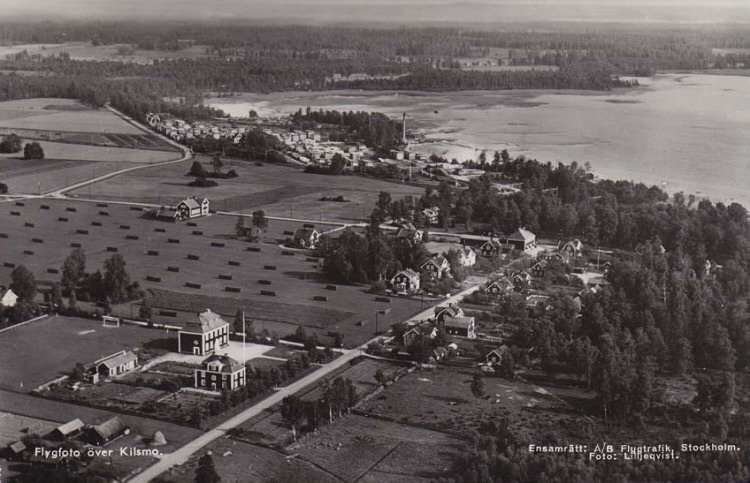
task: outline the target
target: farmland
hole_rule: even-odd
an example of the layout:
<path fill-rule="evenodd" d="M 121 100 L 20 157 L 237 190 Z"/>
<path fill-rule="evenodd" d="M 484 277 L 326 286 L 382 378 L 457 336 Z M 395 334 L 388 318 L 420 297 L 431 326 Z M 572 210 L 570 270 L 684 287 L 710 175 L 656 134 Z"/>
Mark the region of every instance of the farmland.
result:
<path fill-rule="evenodd" d="M 0 102 L 0 127 L 9 128 L 44 130 L 56 132 L 60 130 L 85 133 L 116 133 L 136 135 L 144 134 L 141 130 L 125 121 L 107 109 L 94 109 L 86 106 L 78 101 L 70 99 L 46 98 L 26 99 Z"/>
<path fill-rule="evenodd" d="M 0 270 L 0 283 L 8 285 L 11 272 L 16 265 L 23 264 L 33 272 L 42 286 L 59 280 L 62 262 L 76 244 L 86 252 L 88 270 L 97 270 L 114 252 L 123 255 L 132 279 L 138 281 L 142 288 L 155 290 L 155 308 L 184 311 L 177 317 L 165 317 L 156 321 L 181 324 L 196 311 L 211 308 L 232 321 L 237 308 L 245 307 L 257 330 L 266 329 L 279 335 L 290 334 L 300 322 L 323 336 L 332 330 L 344 332 L 346 345 L 366 341 L 375 331 L 374 312 L 389 307 L 393 310 L 389 316 L 379 318 L 380 329 L 410 316 L 420 308 L 419 302 L 395 297 L 389 305 L 378 301 L 361 286 L 340 286 L 331 291 L 320 277 L 318 261 L 303 251 L 285 249 L 279 246 L 300 224 L 294 222 L 271 220 L 262 243 L 250 243 L 236 239 L 233 217 L 214 215 L 191 221 L 194 226 L 143 219 L 144 212 L 125 205 L 44 199 L 37 199 L 0 204 L 0 216 L 4 221 L 2 231 L 5 245 Z M 115 307 L 115 314 L 131 317 L 137 311 L 137 305 L 128 304 Z M 227 287 L 238 288 L 240 292 L 228 292 Z M 317 225 L 318 229 L 325 230 L 331 226 Z M 263 295 L 260 291 L 272 292 L 276 295 Z M 364 326 L 356 325 L 364 320 Z"/>
<path fill-rule="evenodd" d="M 97 198 L 159 204 L 176 202 L 188 195 L 208 196 L 211 200 L 213 209 L 246 213 L 262 208 L 267 215 L 290 217 L 302 219 L 340 221 L 344 222 L 361 221 L 373 210 L 379 191 L 389 191 L 395 200 L 404 196 L 421 196 L 422 188 L 379 180 L 346 176 L 329 176 L 305 173 L 299 169 L 286 166 L 267 164 L 260 166 L 250 162 L 226 159 L 227 169 L 234 169 L 239 174 L 237 178 L 220 180 L 219 186 L 212 188 L 194 188 L 185 185 L 192 179 L 185 176 L 189 167 L 183 164 L 141 170 L 99 183 L 91 187 L 91 197 Z M 320 201 L 322 197 L 333 197 L 342 196 L 349 201 L 341 202 Z M 88 188 L 83 188 L 71 194 L 88 197 Z M 195 158 L 210 167 L 210 158 L 199 156 Z"/>
<path fill-rule="evenodd" d="M 45 160 L 22 160 L 23 153 L 0 154 L 0 172 L 11 193 L 37 194 L 54 190 L 135 164 L 155 163 L 179 158 L 180 154 L 170 145 L 151 133 L 145 133 L 107 109 L 94 109 L 70 99 L 38 98 L 0 102 L 0 135 L 15 133 L 25 142 L 32 140 L 40 143 L 45 154 Z"/>
<path fill-rule="evenodd" d="M 358 415 L 346 415 L 330 424 L 300 438 L 297 443 L 287 446 L 291 441 L 290 431 L 282 422 L 277 407 L 273 409 L 242 425 L 232 437 L 219 439 L 208 447 L 218 457 L 217 466 L 223 479 L 232 481 L 249 477 L 241 475 L 244 470 L 258 476 L 259 481 L 284 481 L 294 472 L 294 480 L 309 481 L 428 481 L 448 475 L 455 455 L 467 444 L 462 438 L 436 430 L 405 425 L 392 421 Z M 365 359 L 336 375 L 353 381 L 360 396 L 371 393 L 376 387 L 374 373 L 379 369 L 390 373 L 402 367 L 387 362 Z M 170 481 L 180 481 L 193 473 L 196 462 L 195 457 L 168 476 Z M 319 384 L 301 391 L 300 396 L 304 399 L 319 397 Z M 265 457 L 258 461 L 259 453 Z"/>

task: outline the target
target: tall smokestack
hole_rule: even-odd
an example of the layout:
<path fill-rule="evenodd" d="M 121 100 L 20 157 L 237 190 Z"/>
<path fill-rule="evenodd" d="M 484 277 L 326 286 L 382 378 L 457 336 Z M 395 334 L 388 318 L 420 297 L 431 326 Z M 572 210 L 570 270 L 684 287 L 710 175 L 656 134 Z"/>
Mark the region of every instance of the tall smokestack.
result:
<path fill-rule="evenodd" d="M 403 113 L 402 120 L 402 140 L 405 145 L 407 143 L 406 132 L 406 113 Z"/>

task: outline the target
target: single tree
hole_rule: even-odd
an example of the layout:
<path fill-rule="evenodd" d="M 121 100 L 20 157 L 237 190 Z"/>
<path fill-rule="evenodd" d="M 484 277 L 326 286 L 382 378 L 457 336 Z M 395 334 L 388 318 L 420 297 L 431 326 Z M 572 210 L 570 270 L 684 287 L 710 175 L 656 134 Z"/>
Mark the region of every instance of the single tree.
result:
<path fill-rule="evenodd" d="M 303 401 L 296 396 L 287 396 L 282 400 L 281 414 L 284 421 L 290 428 L 292 431 L 295 442 L 297 438 L 297 430 L 304 417 L 304 406 Z"/>
<path fill-rule="evenodd" d="M 139 317 L 148 321 L 150 321 L 153 314 L 153 311 L 151 305 L 151 301 L 150 297 L 144 297 L 141 305 L 139 309 Z"/>
<path fill-rule="evenodd" d="M 120 254 L 115 254 L 104 262 L 104 283 L 105 295 L 115 303 L 119 303 L 127 299 L 128 293 L 128 288 L 131 284 L 129 275 L 126 270 L 126 264 L 123 258 Z"/>
<path fill-rule="evenodd" d="M 239 216 L 238 215 L 237 220 L 235 227 L 236 236 L 239 238 L 242 238 L 246 236 L 246 233 L 245 220 L 243 216 Z"/>
<path fill-rule="evenodd" d="M 470 388 L 472 393 L 478 401 L 484 394 L 484 382 L 482 376 L 479 374 L 475 374 L 472 379 Z"/>
<path fill-rule="evenodd" d="M 205 170 L 202 164 L 198 161 L 194 161 L 189 172 L 187 174 L 188 176 L 199 177 L 205 177 Z"/>
<path fill-rule="evenodd" d="M 72 292 L 78 290 L 86 275 L 85 271 L 86 267 L 86 259 L 84 251 L 80 248 L 75 248 L 65 260 L 63 264 L 61 282 L 64 293 L 69 295 Z"/>
<path fill-rule="evenodd" d="M 195 483 L 218 483 L 222 480 L 216 470 L 214 461 L 212 455 L 206 454 L 199 459 L 198 466 L 196 470 Z"/>
<path fill-rule="evenodd" d="M 224 164 L 221 158 L 221 154 L 217 153 L 213 155 L 212 160 L 212 165 L 214 169 L 217 173 L 219 173 L 224 165 Z"/>
<path fill-rule="evenodd" d="M 27 269 L 24 265 L 19 265 L 11 272 L 11 282 L 10 287 L 20 300 L 26 302 L 32 302 L 36 294 L 36 281 L 32 272 Z"/>
<path fill-rule="evenodd" d="M 383 385 L 387 382 L 387 378 L 385 374 L 382 370 L 383 369 L 378 369 L 376 372 L 374 377 L 378 384 Z"/>
<path fill-rule="evenodd" d="M 268 226 L 268 220 L 263 210 L 257 210 L 252 213 L 252 225 L 256 233 L 255 236 L 259 238 L 261 234 L 265 232 Z"/>
<path fill-rule="evenodd" d="M 50 295 L 50 300 L 52 307 L 56 310 L 62 309 L 64 307 L 64 303 L 61 285 L 58 283 L 54 283 L 51 290 Z"/>

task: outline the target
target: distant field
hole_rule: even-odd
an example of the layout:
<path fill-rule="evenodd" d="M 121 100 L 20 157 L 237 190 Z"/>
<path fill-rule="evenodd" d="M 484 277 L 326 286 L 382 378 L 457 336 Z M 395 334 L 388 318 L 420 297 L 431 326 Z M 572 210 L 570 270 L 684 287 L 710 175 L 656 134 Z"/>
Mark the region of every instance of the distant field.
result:
<path fill-rule="evenodd" d="M 420 302 L 393 297 L 391 304 L 380 302 L 362 286 L 338 286 L 336 291 L 327 289 L 315 259 L 309 253 L 278 247 L 302 223 L 271 220 L 263 242 L 254 244 L 235 239 L 235 217 L 215 215 L 194 220 L 196 226 L 145 219 L 142 212 L 123 205 L 98 206 L 94 203 L 69 200 L 38 199 L 24 201 L 22 207 L 13 202 L 0 203 L 1 232 L 8 237 L 1 240 L 4 249 L 0 253 L 0 284 L 7 285 L 14 266 L 24 264 L 34 273 L 42 288 L 59 279 L 62 263 L 72 249 L 71 244 L 79 244 L 86 252 L 88 270 L 99 270 L 115 249 L 125 258 L 130 275 L 145 289 L 158 289 L 173 293 L 164 304 L 166 309 L 194 310 L 212 308 L 227 314 L 232 321 L 237 307 L 245 306 L 257 330 L 264 328 L 280 335 L 291 334 L 299 323 L 309 324 L 310 331 L 325 335 L 331 330 L 344 332 L 344 344 L 360 343 L 372 337 L 375 331 L 374 312 L 390 306 L 392 314 L 379 317 L 380 330 L 419 311 Z M 126 305 L 118 309 L 128 316 L 138 306 Z M 185 318 L 162 317 L 159 322 L 178 323 Z M 237 287 L 241 292 L 227 292 L 226 287 Z M 275 292 L 276 296 L 262 295 L 261 291 Z M 330 226 L 316 224 L 318 229 L 327 230 Z M 201 288 L 189 287 L 185 283 L 198 284 Z M 198 260 L 188 259 L 188 255 L 196 255 Z M 248 251 L 249 246 L 261 252 Z M 324 296 L 328 300 L 314 300 Z M 180 243 L 169 243 L 170 238 Z"/>
<path fill-rule="evenodd" d="M 45 435 L 57 427 L 59 423 L 49 421 L 25 416 L 21 416 L 9 413 L 0 412 L 0 447 L 5 447 L 13 442 L 21 440 L 22 437 L 32 434 Z M 28 430 L 33 428 L 33 432 Z"/>
<path fill-rule="evenodd" d="M 52 98 L 35 98 L 0 102 L 0 127 L 33 129 L 37 129 L 53 131 L 58 130 L 82 132 L 102 133 L 143 134 L 141 130 L 126 122 L 110 111 L 102 108 L 98 109 L 93 109 L 75 100 Z"/>
<path fill-rule="evenodd" d="M 190 168 L 184 164 L 141 170 L 99 183 L 91 187 L 91 196 L 151 203 L 175 202 L 190 194 L 210 197 L 214 209 L 248 213 L 262 208 L 269 215 L 299 218 L 350 222 L 364 220 L 373 209 L 380 191 L 389 191 L 395 200 L 407 195 L 418 197 L 424 192 L 421 188 L 399 183 L 349 176 L 330 176 L 305 173 L 299 169 L 287 166 L 267 164 L 258 166 L 251 162 L 225 159 L 226 169 L 235 169 L 240 176 L 234 179 L 218 180 L 219 186 L 212 188 L 193 188 L 186 185 L 192 180 L 184 175 Z M 332 202 L 320 201 L 324 197 L 343 196 L 348 202 Z M 210 159 L 199 155 L 198 159 L 210 168 Z M 88 187 L 73 193 L 81 196 L 88 196 Z"/>
<path fill-rule="evenodd" d="M 94 146 L 81 144 L 73 144 L 44 141 L 36 141 L 42 146 L 46 159 L 63 160 L 135 163 L 139 164 L 166 161 L 180 158 L 181 154 L 175 152 L 139 149 L 132 149 L 113 147 Z M 23 157 L 21 152 L 16 154 L 0 154 L 0 159 Z"/>
<path fill-rule="evenodd" d="M 68 53 L 75 60 L 91 60 L 95 61 L 114 60 L 136 63 L 147 63 L 157 59 L 198 58 L 211 57 L 215 55 L 206 52 L 206 46 L 191 46 L 177 51 L 161 50 L 135 50 L 134 55 L 119 55 L 118 48 L 123 44 L 94 46 L 89 42 L 69 42 L 60 44 L 27 44 L 8 46 L 0 46 L 0 58 L 19 53 L 25 50 L 31 54 L 46 56 L 57 55 L 64 52 Z"/>

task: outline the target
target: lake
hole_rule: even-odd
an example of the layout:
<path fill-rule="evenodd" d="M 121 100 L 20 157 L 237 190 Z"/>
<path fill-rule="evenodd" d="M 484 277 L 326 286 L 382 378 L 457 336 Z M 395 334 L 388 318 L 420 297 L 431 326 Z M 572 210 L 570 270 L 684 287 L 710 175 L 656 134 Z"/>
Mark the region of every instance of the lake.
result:
<path fill-rule="evenodd" d="M 484 148 L 490 156 L 495 150 L 508 149 L 512 156 L 523 154 L 541 161 L 590 163 L 595 174 L 605 178 L 634 180 L 661 186 L 669 192 L 682 191 L 724 202 L 737 201 L 750 207 L 750 77 L 700 74 L 662 74 L 639 80 L 641 87 L 607 92 L 530 90 L 448 92 L 444 93 L 363 91 L 296 92 L 267 94 L 244 94 L 238 97 L 209 99 L 206 103 L 237 117 L 245 116 L 253 108 L 261 115 L 289 114 L 300 108 L 379 111 L 398 118 L 405 111 L 409 132 L 422 134 L 427 142 L 411 146 L 416 151 L 439 154 L 460 160 L 475 159 Z"/>

